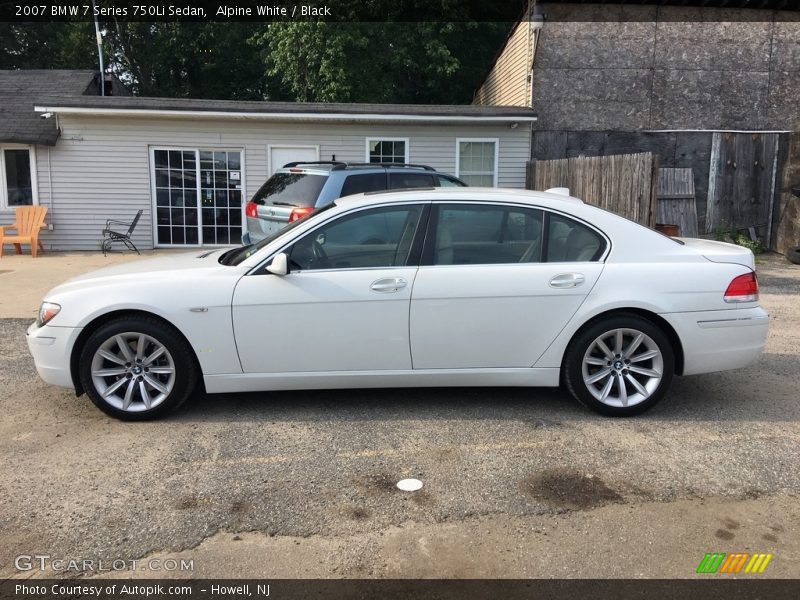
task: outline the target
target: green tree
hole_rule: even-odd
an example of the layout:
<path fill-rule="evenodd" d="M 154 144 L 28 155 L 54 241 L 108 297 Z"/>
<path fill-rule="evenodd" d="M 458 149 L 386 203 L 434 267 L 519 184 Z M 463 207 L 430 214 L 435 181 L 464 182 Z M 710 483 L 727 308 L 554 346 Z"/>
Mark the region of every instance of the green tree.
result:
<path fill-rule="evenodd" d="M 98 69 L 98 60 L 96 51 L 94 25 L 90 23 L 7 23 L 0 23 L 0 69 Z"/>
<path fill-rule="evenodd" d="M 467 103 L 511 24 L 505 23 L 446 22 L 346 23 L 324 22 L 278 22 L 269 25 L 264 32 L 254 37 L 251 42 L 262 49 L 267 73 L 281 83 L 284 93 L 299 101 L 346 102 L 453 103 Z"/>
<path fill-rule="evenodd" d="M 254 35 L 259 28 L 259 24 L 241 23 L 190 23 L 173 22 L 155 23 L 111 22 L 105 24 L 107 35 L 106 40 L 111 49 L 110 60 L 111 69 L 139 95 L 145 96 L 261 100 L 267 96 L 267 78 L 260 56 L 247 43 L 247 39 Z"/>

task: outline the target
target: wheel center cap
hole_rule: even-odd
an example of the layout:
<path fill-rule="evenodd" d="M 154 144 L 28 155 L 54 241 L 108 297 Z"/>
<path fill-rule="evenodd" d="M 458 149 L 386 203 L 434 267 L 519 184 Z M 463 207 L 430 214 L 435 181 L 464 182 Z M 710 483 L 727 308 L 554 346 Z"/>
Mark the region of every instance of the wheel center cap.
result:
<path fill-rule="evenodd" d="M 623 364 L 621 361 L 617 361 L 613 363 L 613 368 L 617 370 L 621 370 L 623 368 Z"/>
<path fill-rule="evenodd" d="M 138 375 L 142 373 L 142 367 L 137 365 L 132 368 L 133 375 L 134 374 Z"/>

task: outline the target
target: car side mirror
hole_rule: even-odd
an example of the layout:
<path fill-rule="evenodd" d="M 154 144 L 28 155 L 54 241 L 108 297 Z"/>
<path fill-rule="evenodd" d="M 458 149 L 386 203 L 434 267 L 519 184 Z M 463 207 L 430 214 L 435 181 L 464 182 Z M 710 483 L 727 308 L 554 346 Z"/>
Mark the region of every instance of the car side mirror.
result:
<path fill-rule="evenodd" d="M 289 273 L 288 262 L 288 257 L 286 253 L 280 253 L 275 256 L 267 267 L 267 271 L 280 276 L 284 276 Z"/>

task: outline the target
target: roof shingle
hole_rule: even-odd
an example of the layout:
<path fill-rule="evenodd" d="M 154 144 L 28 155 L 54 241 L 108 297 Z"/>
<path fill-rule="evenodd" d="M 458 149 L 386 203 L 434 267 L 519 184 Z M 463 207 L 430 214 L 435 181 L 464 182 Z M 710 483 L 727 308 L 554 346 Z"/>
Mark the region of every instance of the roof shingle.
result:
<path fill-rule="evenodd" d="M 40 97 L 70 97 L 97 92 L 96 72 L 89 70 L 0 70 L 0 142 L 48 145 L 54 145 L 59 135 L 55 119 L 44 119 L 34 111 L 34 106 Z"/>

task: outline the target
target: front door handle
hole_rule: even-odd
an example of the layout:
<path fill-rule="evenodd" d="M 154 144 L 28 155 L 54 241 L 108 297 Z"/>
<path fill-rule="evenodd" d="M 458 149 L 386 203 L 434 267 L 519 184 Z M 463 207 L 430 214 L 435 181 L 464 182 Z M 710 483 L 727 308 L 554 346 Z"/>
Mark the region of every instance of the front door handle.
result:
<path fill-rule="evenodd" d="M 554 276 L 549 282 L 550 287 L 562 289 L 565 288 L 573 288 L 582 285 L 585 281 L 585 276 L 580 273 L 565 273 Z"/>
<path fill-rule="evenodd" d="M 388 293 L 396 292 L 406 287 L 407 283 L 405 279 L 397 277 L 392 278 L 385 278 L 374 281 L 371 285 L 370 289 L 377 292 Z"/>

